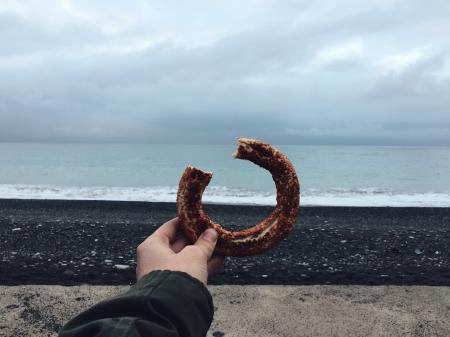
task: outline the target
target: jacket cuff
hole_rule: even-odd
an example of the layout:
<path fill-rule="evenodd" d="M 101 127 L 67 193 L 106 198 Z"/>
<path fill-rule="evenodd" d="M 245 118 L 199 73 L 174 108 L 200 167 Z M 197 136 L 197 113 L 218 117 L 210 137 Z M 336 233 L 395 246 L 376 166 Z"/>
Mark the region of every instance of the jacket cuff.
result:
<path fill-rule="evenodd" d="M 212 297 L 205 285 L 197 279 L 184 272 L 178 271 L 162 270 L 158 270 L 149 273 L 141 278 L 129 291 L 129 293 L 144 291 L 150 302 L 154 307 L 173 315 L 180 317 L 180 324 L 184 324 L 182 320 L 189 316 L 192 324 L 197 324 L 200 329 L 203 324 L 203 328 L 206 333 L 212 321 L 214 312 Z"/>

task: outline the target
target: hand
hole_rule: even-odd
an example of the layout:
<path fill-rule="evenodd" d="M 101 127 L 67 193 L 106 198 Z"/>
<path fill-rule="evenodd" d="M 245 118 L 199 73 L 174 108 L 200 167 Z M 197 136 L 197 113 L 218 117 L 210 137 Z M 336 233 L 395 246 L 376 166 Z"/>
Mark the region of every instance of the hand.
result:
<path fill-rule="evenodd" d="M 201 281 L 206 285 L 207 283 L 208 275 L 212 273 L 223 263 L 224 257 L 212 255 L 217 241 L 217 232 L 213 229 L 208 229 L 200 235 L 196 243 L 192 245 L 188 245 L 185 236 L 176 236 L 178 227 L 178 218 L 175 218 L 161 225 L 156 231 L 137 247 L 137 262 L 136 275 L 138 280 L 149 272 L 156 270 L 169 270 L 185 272 Z"/>

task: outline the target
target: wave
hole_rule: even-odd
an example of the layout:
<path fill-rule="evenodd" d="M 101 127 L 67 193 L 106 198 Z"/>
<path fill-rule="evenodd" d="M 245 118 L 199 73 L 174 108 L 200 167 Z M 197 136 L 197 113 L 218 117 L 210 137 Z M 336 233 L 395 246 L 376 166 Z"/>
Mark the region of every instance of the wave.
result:
<path fill-rule="evenodd" d="M 176 202 L 177 186 L 171 187 L 166 186 L 152 187 L 69 187 L 42 185 L 0 184 L 0 198 L 35 199 L 93 200 L 142 201 L 167 202 Z M 310 189 L 302 190 L 301 197 L 301 204 L 312 206 L 385 206 L 400 207 L 404 206 L 415 207 L 450 207 L 450 193 L 433 192 L 417 193 L 409 193 L 377 188 L 330 188 L 326 189 Z M 203 196 L 204 203 L 237 204 L 276 205 L 276 195 L 271 192 L 258 191 L 220 186 L 209 186 Z"/>

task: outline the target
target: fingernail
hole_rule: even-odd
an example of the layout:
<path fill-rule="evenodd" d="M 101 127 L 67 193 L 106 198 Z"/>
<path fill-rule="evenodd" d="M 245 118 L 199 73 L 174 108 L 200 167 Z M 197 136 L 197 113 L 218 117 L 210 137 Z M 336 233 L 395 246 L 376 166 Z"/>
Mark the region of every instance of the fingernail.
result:
<path fill-rule="evenodd" d="M 217 239 L 218 235 L 216 231 L 214 229 L 210 228 L 208 228 L 203 234 L 203 238 L 206 240 L 214 243 Z"/>

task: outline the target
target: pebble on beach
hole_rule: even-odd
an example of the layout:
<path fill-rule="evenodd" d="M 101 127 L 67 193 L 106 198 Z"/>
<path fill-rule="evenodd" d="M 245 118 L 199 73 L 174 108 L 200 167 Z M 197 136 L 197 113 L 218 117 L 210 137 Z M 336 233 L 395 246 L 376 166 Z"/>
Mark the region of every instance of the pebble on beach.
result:
<path fill-rule="evenodd" d="M 127 265 L 119 264 L 117 264 L 113 266 L 114 269 L 119 270 L 127 270 L 131 268 L 131 266 Z"/>

